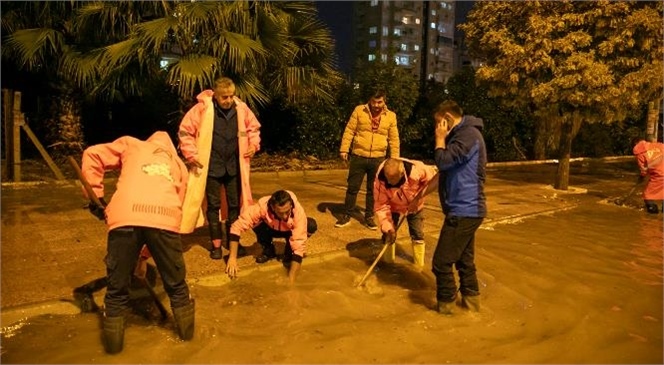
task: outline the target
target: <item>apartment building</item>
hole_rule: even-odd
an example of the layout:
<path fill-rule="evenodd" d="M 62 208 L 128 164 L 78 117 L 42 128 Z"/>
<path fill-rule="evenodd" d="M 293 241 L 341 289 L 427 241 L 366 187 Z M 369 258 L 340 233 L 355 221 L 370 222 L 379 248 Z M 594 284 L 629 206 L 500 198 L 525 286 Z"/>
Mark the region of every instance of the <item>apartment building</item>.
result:
<path fill-rule="evenodd" d="M 443 84 L 452 76 L 454 69 L 455 1 L 389 1 L 372 0 L 353 2 L 353 42 L 352 58 L 355 64 L 361 60 L 370 62 L 385 61 L 389 60 L 411 71 L 413 75 L 423 82 L 430 79 Z"/>

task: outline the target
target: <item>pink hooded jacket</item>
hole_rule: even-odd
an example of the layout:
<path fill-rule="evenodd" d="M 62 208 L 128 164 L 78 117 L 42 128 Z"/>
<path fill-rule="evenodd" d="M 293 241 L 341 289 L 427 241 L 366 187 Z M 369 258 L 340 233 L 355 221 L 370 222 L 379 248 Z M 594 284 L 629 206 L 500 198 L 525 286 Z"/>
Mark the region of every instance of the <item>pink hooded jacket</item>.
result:
<path fill-rule="evenodd" d="M 236 108 L 238 124 L 238 132 L 239 162 L 241 185 L 241 207 L 249 206 L 253 202 L 250 185 L 250 158 L 243 156 L 252 145 L 257 153 L 260 149 L 260 124 L 254 114 L 247 105 L 238 98 L 234 97 Z M 201 124 L 204 121 L 214 124 L 213 90 L 205 90 L 197 96 L 198 103 L 186 113 L 179 127 L 179 133 L 180 149 L 186 160 L 197 159 L 204 167 L 204 172 L 207 173 L 210 156 L 198 156 L 197 141 Z"/>
<path fill-rule="evenodd" d="M 103 181 L 105 170 L 121 170 L 116 189 L 106 209 L 107 222 L 109 230 L 125 226 L 136 226 L 156 228 L 179 233 L 180 222 L 182 217 L 182 208 L 188 176 L 187 168 L 179 157 L 167 132 L 158 131 L 144 141 L 128 136 L 121 137 L 110 143 L 100 144 L 88 147 L 83 153 L 82 162 L 82 173 L 98 197 L 104 197 L 104 188 Z M 84 190 L 84 195 L 88 198 Z"/>
<path fill-rule="evenodd" d="M 230 234 L 235 236 L 238 240 L 242 233 L 257 226 L 264 221 L 271 229 L 283 232 L 292 231 L 292 235 L 289 242 L 294 254 L 304 257 L 305 249 L 305 245 L 307 238 L 307 218 L 306 213 L 293 192 L 287 191 L 293 201 L 293 208 L 288 221 L 284 222 L 277 219 L 269 209 L 268 202 L 271 196 L 265 196 L 261 198 L 254 204 L 245 209 L 240 215 L 238 219 L 233 223 L 230 230 Z"/>
<path fill-rule="evenodd" d="M 435 166 L 427 165 L 420 161 L 398 158 L 406 164 L 411 164 L 410 172 L 406 167 L 406 178 L 404 183 L 398 188 L 388 188 L 385 179 L 381 177 L 386 160 L 379 166 L 373 188 L 374 198 L 374 210 L 378 220 L 378 224 L 382 232 L 395 231 L 395 223 L 392 219 L 392 212 L 401 214 L 414 213 L 421 210 L 424 205 L 424 195 L 433 188 L 433 184 L 437 185 L 438 179 L 438 170 Z"/>
<path fill-rule="evenodd" d="M 634 145 L 633 153 L 636 157 L 640 170 L 641 176 L 649 176 L 647 185 L 643 193 L 643 200 L 664 200 L 664 144 L 656 142 L 647 142 L 643 140 Z"/>

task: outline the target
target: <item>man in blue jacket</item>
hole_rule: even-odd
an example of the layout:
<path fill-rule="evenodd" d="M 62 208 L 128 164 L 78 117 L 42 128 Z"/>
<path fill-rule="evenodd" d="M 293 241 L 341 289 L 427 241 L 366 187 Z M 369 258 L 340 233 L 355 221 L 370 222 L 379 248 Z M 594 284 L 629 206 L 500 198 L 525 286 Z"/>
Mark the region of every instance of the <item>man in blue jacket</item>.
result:
<path fill-rule="evenodd" d="M 440 104 L 434 112 L 435 126 L 435 162 L 440 172 L 439 195 L 445 219 L 433 257 L 432 271 L 436 277 L 438 312 L 445 315 L 453 315 L 457 291 L 453 271 L 453 265 L 457 269 L 460 281 L 459 288 L 461 295 L 461 306 L 472 311 L 479 311 L 480 306 L 479 295 L 479 288 L 474 260 L 475 233 L 486 215 L 486 200 L 484 192 L 485 170 L 487 160 L 485 144 L 482 134 L 483 124 L 482 120 L 473 116 L 464 116 L 463 111 L 456 102 L 448 100 Z"/>

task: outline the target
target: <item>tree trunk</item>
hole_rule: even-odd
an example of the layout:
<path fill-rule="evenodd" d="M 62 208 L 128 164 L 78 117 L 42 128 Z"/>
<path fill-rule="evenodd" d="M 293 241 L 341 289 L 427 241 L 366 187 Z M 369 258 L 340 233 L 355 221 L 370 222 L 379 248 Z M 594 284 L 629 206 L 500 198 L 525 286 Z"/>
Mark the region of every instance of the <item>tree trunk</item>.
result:
<path fill-rule="evenodd" d="M 561 134 L 559 152 L 559 161 L 554 188 L 560 190 L 568 190 L 569 178 L 570 159 L 573 134 L 573 124 L 569 122 L 563 122 L 561 130 Z"/>
<path fill-rule="evenodd" d="M 539 117 L 536 122 L 535 138 L 534 142 L 533 151 L 533 156 L 535 160 L 542 160 L 546 159 L 546 153 L 548 141 L 547 128 L 548 130 L 546 121 Z"/>
<path fill-rule="evenodd" d="M 73 93 L 62 89 L 62 92 L 56 95 L 51 99 L 50 118 L 46 121 L 48 130 L 47 140 L 54 156 L 78 154 L 84 149 L 84 139 L 81 120 L 81 107 L 79 102 Z"/>
<path fill-rule="evenodd" d="M 658 122 L 660 110 L 659 110 L 661 99 L 659 99 L 654 101 L 650 101 L 648 104 L 647 120 L 646 129 L 646 140 L 653 142 L 657 141 L 658 133 Z"/>

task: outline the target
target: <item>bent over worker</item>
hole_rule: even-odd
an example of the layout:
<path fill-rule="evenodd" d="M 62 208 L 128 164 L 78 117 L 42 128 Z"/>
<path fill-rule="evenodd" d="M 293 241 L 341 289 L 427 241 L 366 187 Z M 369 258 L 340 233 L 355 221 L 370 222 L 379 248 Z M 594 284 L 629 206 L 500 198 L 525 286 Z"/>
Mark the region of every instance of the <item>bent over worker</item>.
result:
<path fill-rule="evenodd" d="M 647 212 L 653 214 L 658 214 L 660 211 L 659 206 L 664 199 L 664 144 L 657 142 L 648 142 L 644 140 L 639 140 L 634 146 L 633 153 L 636 157 L 640 172 L 640 181 L 648 177 L 648 181 L 643 193 L 643 198 L 645 206 Z"/>
<path fill-rule="evenodd" d="M 394 262 L 395 256 L 395 245 L 396 233 L 398 229 L 397 224 L 401 216 L 406 215 L 413 251 L 413 262 L 420 269 L 424 268 L 425 254 L 425 247 L 423 226 L 424 218 L 423 212 L 425 192 L 431 183 L 437 184 L 437 168 L 418 161 L 401 158 L 389 158 L 379 166 L 373 189 L 375 200 L 374 210 L 378 220 L 378 224 L 381 230 L 385 244 L 391 245 L 383 257 L 386 262 Z"/>
<path fill-rule="evenodd" d="M 109 230 L 108 235 L 106 260 L 108 285 L 104 300 L 106 310 L 103 319 L 103 344 L 107 353 L 119 353 L 123 348 L 125 317 L 128 311 L 130 279 L 138 259 L 141 248 L 145 244 L 151 253 L 163 282 L 165 290 L 169 297 L 178 335 L 182 340 L 191 340 L 194 330 L 194 307 L 185 278 L 186 273 L 181 240 L 179 231 L 182 215 L 182 207 L 188 174 L 186 167 L 179 157 L 167 132 L 158 131 L 144 141 L 128 136 L 122 137 L 110 143 L 94 145 L 84 151 L 82 159 L 82 174 L 104 206 L 104 174 L 106 170 L 120 170 L 116 190 L 104 212 Z"/>
<path fill-rule="evenodd" d="M 229 239 L 230 243 L 230 252 L 226 269 L 226 273 L 232 278 L 237 275 L 237 254 L 240 236 L 249 229 L 253 229 L 263 250 L 262 254 L 256 258 L 256 263 L 264 263 L 276 257 L 276 250 L 272 242 L 273 238 L 287 238 L 284 254 L 283 263 L 289 270 L 289 279 L 292 284 L 299 272 L 305 252 L 307 238 L 317 231 L 317 223 L 313 218 L 307 217 L 304 209 L 293 192 L 286 190 L 278 190 L 270 196 L 265 196 L 243 211 L 238 219 L 231 227 Z"/>

